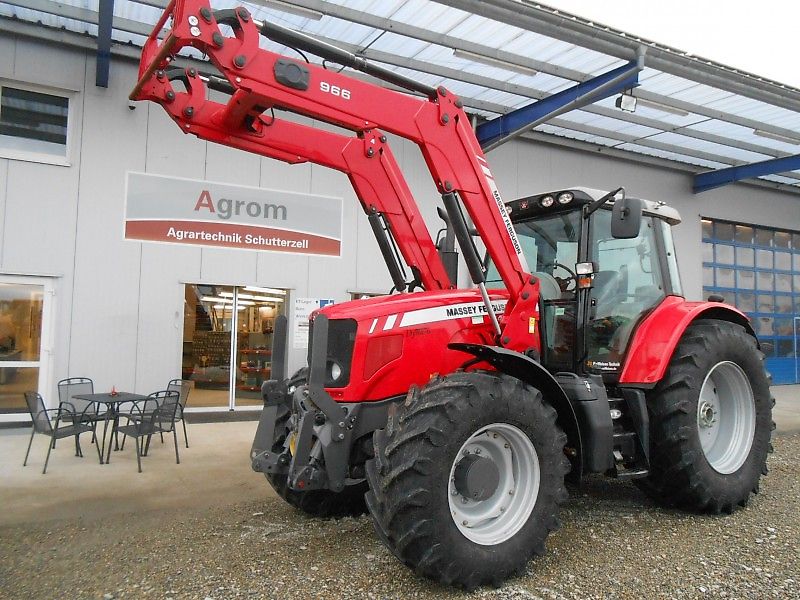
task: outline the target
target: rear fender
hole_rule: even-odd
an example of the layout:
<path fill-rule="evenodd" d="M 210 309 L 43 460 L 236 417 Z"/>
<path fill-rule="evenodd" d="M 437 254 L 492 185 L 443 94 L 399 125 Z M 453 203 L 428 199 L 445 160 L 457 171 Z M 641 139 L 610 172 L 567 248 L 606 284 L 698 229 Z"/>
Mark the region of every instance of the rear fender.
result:
<path fill-rule="evenodd" d="M 447 348 L 468 353 L 488 363 L 501 372 L 516 378 L 540 390 L 545 401 L 554 407 L 557 413 L 557 423 L 567 436 L 569 446 L 575 449 L 575 456 L 568 455 L 573 467 L 570 477 L 579 480 L 583 474 L 582 447 L 580 430 L 576 414 L 566 394 L 555 378 L 539 363 L 525 355 L 502 347 L 462 343 L 450 343 Z"/>
<path fill-rule="evenodd" d="M 636 387 L 652 387 L 662 379 L 676 347 L 686 329 L 692 322 L 702 319 L 715 319 L 733 322 L 745 328 L 747 332 L 755 338 L 755 333 L 746 315 L 731 306 L 716 302 L 688 302 L 678 296 L 667 296 L 641 323 L 636 329 L 628 349 L 624 366 L 618 384 Z"/>

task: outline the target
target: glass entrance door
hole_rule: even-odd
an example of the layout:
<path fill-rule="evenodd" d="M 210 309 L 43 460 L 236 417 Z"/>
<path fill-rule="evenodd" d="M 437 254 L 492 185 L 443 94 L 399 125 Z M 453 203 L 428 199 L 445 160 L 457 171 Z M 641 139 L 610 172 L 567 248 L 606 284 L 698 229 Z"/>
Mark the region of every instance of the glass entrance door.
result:
<path fill-rule="evenodd" d="M 237 314 L 237 349 L 235 395 L 235 405 L 240 406 L 262 406 L 261 384 L 271 376 L 271 352 L 275 318 L 284 313 L 286 304 L 286 291 L 280 289 L 250 286 L 236 289 L 236 300 L 239 307 Z"/>
<path fill-rule="evenodd" d="M 182 364 L 182 378 L 193 382 L 190 408 L 226 408 L 230 410 L 249 406 L 260 407 L 262 403 L 260 391 L 261 385 L 271 374 L 271 347 L 275 317 L 285 312 L 287 290 L 252 286 L 234 286 L 187 284 L 185 288 L 185 301 Z"/>
<path fill-rule="evenodd" d="M 38 278 L 12 277 L 0 277 L 0 420 L 8 420 L 7 415 L 18 413 L 27 414 L 27 408 L 24 397 L 25 391 L 39 391 L 49 401 L 46 392 L 49 360 L 48 337 L 52 292 L 52 283 Z"/>
<path fill-rule="evenodd" d="M 232 300 L 225 302 L 223 294 L 228 294 L 232 297 L 234 288 L 230 286 L 198 285 L 185 285 L 184 324 L 182 362 L 182 378 L 194 383 L 191 395 L 191 408 L 230 408 L 231 352 L 231 333 L 234 327 L 234 314 Z"/>

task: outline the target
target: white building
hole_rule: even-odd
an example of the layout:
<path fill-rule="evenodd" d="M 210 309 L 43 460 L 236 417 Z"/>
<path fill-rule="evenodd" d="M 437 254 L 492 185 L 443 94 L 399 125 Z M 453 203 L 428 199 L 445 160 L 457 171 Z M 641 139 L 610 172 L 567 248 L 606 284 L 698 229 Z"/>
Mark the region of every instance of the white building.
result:
<path fill-rule="evenodd" d="M 294 310 L 297 299 L 348 300 L 357 294 L 388 293 L 391 283 L 370 228 L 345 175 L 314 165 L 292 166 L 183 135 L 160 107 L 150 102 L 129 106 L 128 95 L 136 80 L 138 48 L 114 43 L 108 87 L 96 86 L 98 44 L 94 37 L 47 27 L 64 23 L 68 30 L 97 29 L 65 20 L 76 12 L 53 6 L 53 15 L 37 15 L 0 2 L 0 106 L 0 316 L 0 408 L 0 421 L 24 418 L 23 390 L 36 389 L 54 406 L 57 380 L 73 376 L 92 377 L 96 390 L 115 389 L 145 393 L 163 388 L 169 379 L 183 377 L 195 381 L 194 406 L 239 407 L 259 406 L 257 387 L 268 372 L 267 346 L 275 313 L 289 316 L 291 370 L 304 363 L 302 328 Z M 576 185 L 609 190 L 623 185 L 629 195 L 667 202 L 679 210 L 684 221 L 674 232 L 685 295 L 699 300 L 713 290 L 752 315 L 777 382 L 797 382 L 797 333 L 800 326 L 800 179 L 798 171 L 737 183 L 698 194 L 692 192 L 694 174 L 705 170 L 790 155 L 800 146 L 800 113 L 774 104 L 772 90 L 753 79 L 749 95 L 722 90 L 729 103 L 697 97 L 696 112 L 639 107 L 634 114 L 614 108 L 614 97 L 595 104 L 604 112 L 572 111 L 487 155 L 505 199 Z M 126 177 L 131 172 L 274 190 L 273 198 L 289 192 L 343 199 L 343 231 L 340 258 L 125 240 Z M 479 115 L 510 101 L 500 93 L 461 93 L 481 77 L 513 82 L 507 88 L 516 94 L 536 76 L 462 55 L 470 81 L 451 85 Z M 433 236 L 440 227 L 437 192 L 415 145 L 392 137 L 391 145 Z M 119 1 L 113 39 L 142 39 L 124 31 L 122 18 L 155 21 L 141 6 Z M 697 63 L 697 86 L 712 89 L 723 68 Z M 597 51 L 584 49 L 596 62 L 585 66 L 587 76 L 605 71 L 620 59 L 597 60 Z M 433 72 L 425 78 L 440 82 L 445 63 L 429 53 Z M 283 15 L 291 24 L 311 30 L 316 26 L 308 17 Z M 234 292 L 245 304 L 233 325 L 231 307 Z M 550 70 L 578 69 L 553 54 Z M 436 30 L 429 21 L 397 16 L 409 25 Z M 507 54 L 526 56 L 513 42 L 497 44 Z M 655 95 L 646 70 L 640 78 L 645 94 Z M 477 39 L 474 29 L 451 34 L 467 41 Z M 720 114 L 686 124 L 686 117 L 708 114 L 712 108 Z M 513 26 L 492 20 L 493 31 L 511 31 Z M 786 105 L 797 100 L 800 90 L 786 90 Z M 440 19 L 456 11 L 436 5 Z M 676 88 L 674 104 L 688 105 Z M 777 130 L 796 133 L 781 140 Z M 755 131 L 754 121 L 772 137 Z M 609 111 L 619 118 L 614 129 Z M 661 131 L 643 125 L 661 123 Z M 27 22 L 44 18 L 45 25 Z"/>

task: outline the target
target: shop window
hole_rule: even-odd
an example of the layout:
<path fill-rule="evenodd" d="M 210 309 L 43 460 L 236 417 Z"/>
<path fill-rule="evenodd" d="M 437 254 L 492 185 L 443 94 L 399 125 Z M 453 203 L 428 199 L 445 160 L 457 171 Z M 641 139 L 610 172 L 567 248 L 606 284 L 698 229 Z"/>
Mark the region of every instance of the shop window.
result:
<path fill-rule="evenodd" d="M 755 244 L 762 246 L 772 246 L 773 242 L 773 231 L 768 229 L 756 228 L 756 237 Z"/>
<path fill-rule="evenodd" d="M 789 248 L 791 243 L 791 234 L 787 232 L 777 231 L 774 234 L 774 243 L 776 247 L 785 248 Z"/>
<path fill-rule="evenodd" d="M 779 270 L 790 271 L 792 267 L 791 254 L 788 252 L 780 252 L 776 251 L 774 259 L 775 261 L 774 269 Z"/>
<path fill-rule="evenodd" d="M 752 271 L 745 271 L 741 270 L 737 272 L 737 287 L 744 289 L 750 290 L 755 289 L 755 273 Z"/>
<path fill-rule="evenodd" d="M 702 235 L 703 239 L 711 239 L 714 237 L 713 232 L 713 221 L 706 219 L 701 220 L 702 231 Z"/>
<path fill-rule="evenodd" d="M 734 226 L 729 223 L 725 223 L 717 222 L 714 229 L 715 231 L 715 238 L 720 241 L 732 242 L 734 239 Z"/>
<path fill-rule="evenodd" d="M 760 294 L 758 296 L 758 312 L 765 313 L 774 313 L 774 301 L 772 295 Z"/>
<path fill-rule="evenodd" d="M 741 310 L 745 312 L 755 312 L 755 295 L 751 293 L 743 293 L 741 292 L 736 294 L 736 306 Z"/>
<path fill-rule="evenodd" d="M 768 250 L 762 250 L 758 249 L 760 250 L 756 250 L 756 267 L 764 269 L 773 269 L 773 255 L 772 251 Z"/>
<path fill-rule="evenodd" d="M 776 291 L 781 292 L 787 292 L 787 293 L 792 291 L 792 276 L 788 274 L 780 273 L 775 273 L 775 287 Z"/>
<path fill-rule="evenodd" d="M 774 273 L 761 271 L 757 273 L 757 285 L 759 290 L 768 291 L 774 291 Z"/>
<path fill-rule="evenodd" d="M 14 85 L 0 84 L 0 155 L 4 157 L 47 162 L 66 163 L 68 151 L 68 123 L 70 103 L 67 96 L 48 93 Z"/>
<path fill-rule="evenodd" d="M 741 247 L 736 247 L 736 264 L 739 266 L 750 267 L 754 267 L 754 252 L 753 248 Z"/>
<path fill-rule="evenodd" d="M 716 244 L 715 247 L 716 262 L 729 265 L 734 264 L 734 247 L 729 245 L 721 244 Z"/>
<path fill-rule="evenodd" d="M 792 301 L 792 297 L 790 296 L 779 295 L 775 297 L 775 308 L 777 313 L 786 314 L 790 314 L 793 312 Z"/>
<path fill-rule="evenodd" d="M 716 274 L 716 285 L 720 287 L 731 288 L 735 287 L 734 280 L 734 270 L 727 268 L 715 268 Z"/>
<path fill-rule="evenodd" d="M 713 294 L 723 296 L 750 317 L 762 348 L 767 357 L 767 369 L 773 373 L 775 383 L 800 383 L 797 375 L 800 358 L 795 355 L 795 328 L 800 326 L 800 232 L 741 224 L 721 222 L 702 218 L 703 247 L 702 263 L 703 275 L 703 297 Z M 736 275 L 732 283 L 731 272 Z"/>
<path fill-rule="evenodd" d="M 748 226 L 740 225 L 736 225 L 735 230 L 735 241 L 738 243 L 753 244 L 753 228 Z"/>

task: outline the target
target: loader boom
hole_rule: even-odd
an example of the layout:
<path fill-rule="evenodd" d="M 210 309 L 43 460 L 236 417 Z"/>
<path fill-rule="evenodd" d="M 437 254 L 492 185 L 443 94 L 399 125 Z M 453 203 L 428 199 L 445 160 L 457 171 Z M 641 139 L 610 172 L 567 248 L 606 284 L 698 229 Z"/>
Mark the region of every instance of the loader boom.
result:
<path fill-rule="evenodd" d="M 308 161 L 346 172 L 366 213 L 376 210 L 385 217 L 405 259 L 427 289 L 446 289 L 451 285 L 413 198 L 392 156 L 383 130 L 417 143 L 439 192 L 458 196 L 482 238 L 510 295 L 501 327 L 498 343 L 519 351 L 539 347 L 538 337 L 528 330 L 528 317 L 537 311 L 538 281 L 529 275 L 522 250 L 487 163 L 460 100 L 444 88 L 433 89 L 367 62 L 363 59 L 278 25 L 256 22 L 246 9 L 212 11 L 205 0 L 173 0 L 143 47 L 139 81 L 130 96 L 134 100 L 151 100 L 161 104 L 184 131 L 209 140 L 292 163 Z M 258 47 L 261 34 L 284 44 L 299 47 L 426 95 L 422 98 L 382 87 L 310 64 L 290 59 Z M 216 81 L 215 88 L 230 93 L 226 103 L 206 99 L 209 79 L 188 68 L 182 78 L 186 91 L 175 88 L 168 72 L 173 56 L 188 45 L 204 53 L 225 79 Z M 270 114 L 272 109 L 286 110 L 353 131 L 352 137 L 276 118 Z M 157 39 L 169 16 L 173 26 L 162 42 Z M 235 36 L 225 37 L 218 25 L 230 26 Z"/>

